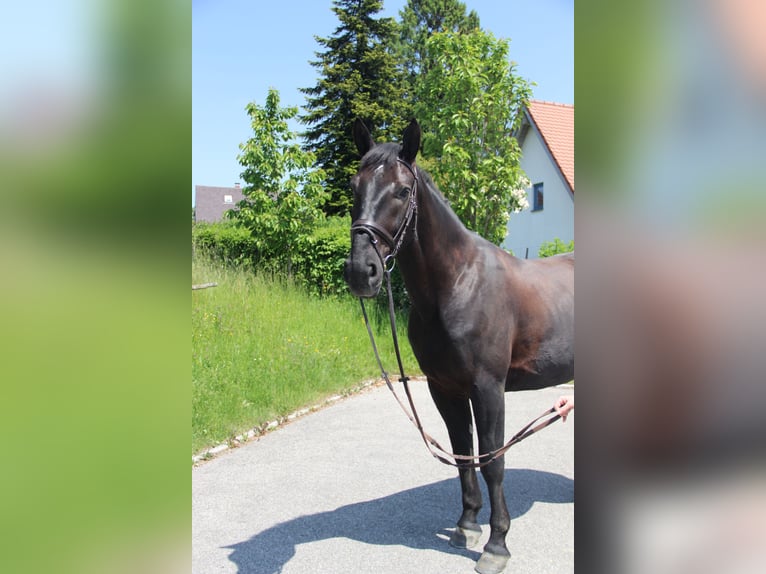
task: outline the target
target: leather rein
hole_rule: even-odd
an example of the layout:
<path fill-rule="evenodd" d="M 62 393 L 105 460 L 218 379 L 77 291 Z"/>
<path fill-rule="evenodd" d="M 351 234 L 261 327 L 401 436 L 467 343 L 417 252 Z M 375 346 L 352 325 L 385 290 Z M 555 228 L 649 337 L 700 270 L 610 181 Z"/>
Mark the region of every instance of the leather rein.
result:
<path fill-rule="evenodd" d="M 351 227 L 352 239 L 355 232 L 363 232 L 367 234 L 382 264 L 388 298 L 389 317 L 395 353 L 400 374 L 399 381 L 403 384 L 409 405 L 409 410 L 395 390 L 387 372 L 383 366 L 363 300 L 359 299 L 366 326 L 376 360 L 387 386 L 405 414 L 418 430 L 430 453 L 442 463 L 459 468 L 481 468 L 493 462 L 505 454 L 512 446 L 556 421 L 560 416 L 555 414 L 555 408 L 550 408 L 519 430 L 505 445 L 491 452 L 478 455 L 460 455 L 448 451 L 424 430 L 417 412 L 408 383 L 410 378 L 405 375 L 398 340 L 395 317 L 395 311 L 390 276 L 394 266 L 388 267 L 388 262 L 395 259 L 402 245 L 408 228 L 414 219 L 417 227 L 417 188 L 419 180 L 414 167 L 401 159 L 396 160 L 409 169 L 414 178 L 414 183 L 410 191 L 408 205 L 404 218 L 396 233 L 392 236 L 384 229 L 371 220 L 361 219 L 354 221 Z M 390 253 L 384 258 L 378 248 L 379 238 L 389 247 Z"/>

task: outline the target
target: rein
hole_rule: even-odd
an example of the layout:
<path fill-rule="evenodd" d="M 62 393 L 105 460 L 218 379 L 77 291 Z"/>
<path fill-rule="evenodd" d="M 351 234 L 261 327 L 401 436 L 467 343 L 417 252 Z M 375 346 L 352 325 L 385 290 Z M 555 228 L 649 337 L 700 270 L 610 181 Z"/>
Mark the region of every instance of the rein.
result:
<path fill-rule="evenodd" d="M 385 230 L 370 220 L 356 220 L 351 227 L 351 232 L 362 231 L 368 235 L 383 265 L 387 291 L 390 323 L 395 352 L 400 374 L 399 381 L 403 384 L 409 405 L 409 410 L 395 390 L 387 372 L 383 366 L 363 300 L 359 299 L 366 326 L 376 360 L 386 384 L 405 414 L 418 430 L 430 453 L 442 463 L 459 468 L 481 468 L 488 465 L 502 456 L 514 445 L 556 421 L 560 415 L 550 416 L 555 413 L 555 408 L 550 408 L 519 430 L 505 445 L 491 452 L 478 455 L 458 455 L 447 450 L 425 431 L 416 410 L 408 382 L 410 378 L 405 375 L 398 341 L 393 296 L 390 277 L 393 266 L 387 268 L 387 262 L 397 255 L 403 242 L 406 231 L 413 216 L 417 218 L 416 194 L 418 178 L 413 167 L 402 160 L 397 160 L 409 169 L 415 179 L 415 183 L 410 193 L 410 200 L 403 222 L 393 237 Z M 390 247 L 390 252 L 384 259 L 377 248 L 378 236 Z"/>

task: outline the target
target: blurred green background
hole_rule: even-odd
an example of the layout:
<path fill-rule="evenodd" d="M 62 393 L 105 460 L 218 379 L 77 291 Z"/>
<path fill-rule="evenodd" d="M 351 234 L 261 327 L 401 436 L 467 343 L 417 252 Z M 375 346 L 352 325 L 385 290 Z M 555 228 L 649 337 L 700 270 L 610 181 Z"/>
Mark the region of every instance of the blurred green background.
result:
<path fill-rule="evenodd" d="M 0 424 L 5 454 L 0 475 L 0 572 L 149 572 L 188 571 L 190 484 L 188 448 L 190 411 L 188 193 L 190 173 L 191 123 L 190 5 L 175 0 L 88 2 L 25 2 L 5 9 L 0 55 L 0 260 L 3 269 L 0 285 Z"/>

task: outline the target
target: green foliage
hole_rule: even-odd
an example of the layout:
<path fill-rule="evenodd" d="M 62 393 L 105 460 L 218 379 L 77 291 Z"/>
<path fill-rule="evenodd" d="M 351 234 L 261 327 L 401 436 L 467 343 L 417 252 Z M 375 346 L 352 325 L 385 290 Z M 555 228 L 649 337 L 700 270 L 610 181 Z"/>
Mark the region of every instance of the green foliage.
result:
<path fill-rule="evenodd" d="M 198 222 L 192 226 L 192 242 L 193 250 L 231 266 L 240 266 L 251 267 L 258 262 L 258 250 L 255 239 L 249 230 L 238 225 L 233 220 L 215 223 Z"/>
<path fill-rule="evenodd" d="M 325 297 L 344 297 L 348 295 L 348 289 L 343 278 L 343 266 L 350 250 L 350 218 L 329 217 L 321 221 L 311 232 L 298 234 L 293 247 L 291 273 L 293 282 L 311 295 Z M 215 223 L 197 223 L 192 228 L 193 249 L 196 254 L 229 267 L 259 272 L 286 271 L 280 266 L 282 259 L 259 251 L 256 240 L 248 230 L 231 221 Z"/>
<path fill-rule="evenodd" d="M 553 241 L 542 243 L 538 251 L 538 257 L 543 258 L 552 256 L 557 254 L 570 252 L 574 251 L 574 239 L 567 243 L 563 242 L 560 238 L 556 237 Z"/>
<path fill-rule="evenodd" d="M 395 44 L 395 50 L 405 72 L 407 84 L 407 96 L 413 103 L 417 90 L 417 86 L 431 66 L 426 49 L 426 42 L 433 33 L 444 32 L 466 33 L 481 28 L 478 14 L 473 9 L 467 14 L 465 4 L 457 0 L 409 0 L 400 12 L 399 35 Z"/>
<path fill-rule="evenodd" d="M 261 256 L 288 269 L 291 265 L 295 245 L 302 234 L 309 233 L 315 224 L 323 216 L 320 207 L 327 197 L 321 183 L 324 176 L 323 171 L 314 169 L 315 158 L 313 154 L 302 150 L 296 140 L 296 136 L 288 127 L 287 121 L 298 115 L 297 107 L 280 107 L 278 90 L 270 89 L 263 107 L 251 102 L 246 108 L 251 121 L 254 136 L 241 145 L 238 159 L 244 170 L 241 175 L 246 184 L 242 190 L 245 199 L 238 204 L 238 209 L 227 212 L 243 227 L 250 231 Z"/>
<path fill-rule="evenodd" d="M 496 39 L 491 33 L 477 30 L 467 34 L 439 33 L 431 35 L 426 44 L 427 56 L 432 63 L 418 89 L 416 113 L 423 127 L 423 155 L 431 160 L 432 172 L 435 180 L 465 225 L 498 245 L 504 238 L 510 213 L 525 208 L 527 180 L 519 166 L 520 148 L 512 134 L 521 122 L 521 111 L 531 95 L 530 83 L 514 74 L 515 66 L 508 61 L 509 41 Z"/>
<path fill-rule="evenodd" d="M 300 120 L 309 127 L 304 135 L 306 142 L 304 149 L 316 154 L 317 163 L 326 173 L 325 184 L 330 197 L 323 210 L 329 215 L 347 215 L 353 202 L 348 182 L 356 171 L 359 157 L 352 139 L 351 126 L 354 118 L 361 118 L 370 126 L 381 126 L 385 137 L 399 136 L 407 119 L 402 111 L 404 89 L 401 72 L 390 48 L 397 28 L 393 18 L 373 18 L 382 8 L 382 0 L 334 0 L 332 9 L 340 23 L 330 38 L 314 37 L 324 51 L 315 53 L 318 59 L 311 62 L 320 75 L 316 86 L 300 90 L 307 96 L 304 113 Z"/>
<path fill-rule="evenodd" d="M 343 277 L 343 267 L 350 250 L 350 217 L 330 217 L 310 235 L 303 235 L 298 242 L 294 262 L 294 270 L 295 276 L 305 288 L 309 294 L 323 296 L 346 296 L 349 292 Z"/>

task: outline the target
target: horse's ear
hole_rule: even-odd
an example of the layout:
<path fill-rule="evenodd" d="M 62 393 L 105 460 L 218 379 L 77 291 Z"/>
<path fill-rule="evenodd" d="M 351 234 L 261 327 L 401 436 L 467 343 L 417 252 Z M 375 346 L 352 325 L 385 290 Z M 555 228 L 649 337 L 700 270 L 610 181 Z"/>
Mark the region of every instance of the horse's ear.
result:
<path fill-rule="evenodd" d="M 367 127 L 361 119 L 357 118 L 354 123 L 353 130 L 353 136 L 355 144 L 359 153 L 362 157 L 373 147 L 376 145 Z"/>
<path fill-rule="evenodd" d="M 413 118 L 407 127 L 404 131 L 402 149 L 400 153 L 401 159 L 410 164 L 414 163 L 420 146 L 421 134 L 421 130 L 417 120 Z"/>

